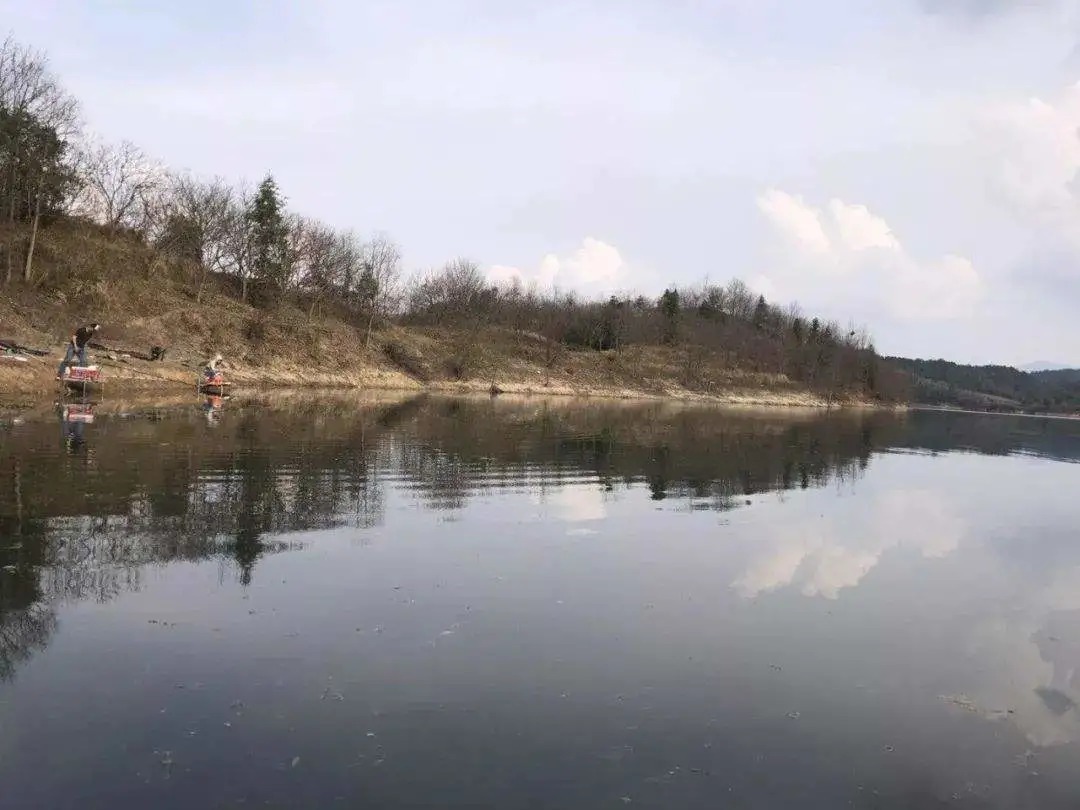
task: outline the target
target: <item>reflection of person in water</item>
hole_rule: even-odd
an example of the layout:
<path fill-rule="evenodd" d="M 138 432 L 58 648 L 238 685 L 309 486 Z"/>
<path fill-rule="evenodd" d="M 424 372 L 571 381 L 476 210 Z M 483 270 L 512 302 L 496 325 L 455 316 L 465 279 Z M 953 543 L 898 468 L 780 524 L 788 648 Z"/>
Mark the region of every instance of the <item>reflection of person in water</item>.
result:
<path fill-rule="evenodd" d="M 223 397 L 219 396 L 208 396 L 205 401 L 203 407 L 207 422 L 211 425 L 216 425 L 223 402 Z"/>
<path fill-rule="evenodd" d="M 69 420 L 66 413 L 62 419 L 64 445 L 68 452 L 73 454 L 84 448 L 85 444 L 85 422 L 80 420 Z"/>
<path fill-rule="evenodd" d="M 70 454 L 75 454 L 84 449 L 86 444 L 85 433 L 85 425 L 93 421 L 92 405 L 62 407 L 60 412 L 62 431 L 62 438 L 65 448 Z"/>

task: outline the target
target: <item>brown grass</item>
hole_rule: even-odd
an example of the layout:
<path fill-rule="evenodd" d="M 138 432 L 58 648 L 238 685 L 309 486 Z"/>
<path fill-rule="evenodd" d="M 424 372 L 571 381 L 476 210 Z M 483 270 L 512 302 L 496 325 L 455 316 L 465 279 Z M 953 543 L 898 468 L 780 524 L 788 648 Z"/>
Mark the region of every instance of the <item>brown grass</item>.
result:
<path fill-rule="evenodd" d="M 207 356 L 220 351 L 226 359 L 226 373 L 238 390 L 272 386 L 488 392 L 493 387 L 503 392 L 615 397 L 670 397 L 744 404 L 821 406 L 827 403 L 781 375 L 750 373 L 726 366 L 722 355 L 684 346 L 630 346 L 620 351 L 552 350 L 539 335 L 492 327 L 469 330 L 386 326 L 365 346 L 364 324 L 351 324 L 333 316 L 311 320 L 303 309 L 287 304 L 272 312 L 255 309 L 226 294 L 212 278 L 197 303 L 198 274 L 165 260 L 139 243 L 106 238 L 92 228 L 66 224 L 44 230 L 35 286 L 0 288 L 0 337 L 53 352 L 26 364 L 0 365 L 0 405 L 28 405 L 47 401 L 57 389 L 53 378 L 66 336 L 80 323 L 95 320 L 104 324 L 100 343 L 144 354 L 155 344 L 168 349 L 166 362 L 153 363 L 120 354 L 111 359 L 102 352 L 90 352 L 105 371 L 107 398 L 142 392 L 167 394 L 193 390 L 198 369 Z"/>

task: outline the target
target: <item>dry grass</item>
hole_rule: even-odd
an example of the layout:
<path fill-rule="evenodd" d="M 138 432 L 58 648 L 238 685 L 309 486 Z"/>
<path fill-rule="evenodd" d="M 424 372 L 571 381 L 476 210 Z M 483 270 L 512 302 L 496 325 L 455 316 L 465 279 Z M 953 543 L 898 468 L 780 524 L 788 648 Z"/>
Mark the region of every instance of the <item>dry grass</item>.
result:
<path fill-rule="evenodd" d="M 68 225 L 50 228 L 43 233 L 38 287 L 0 289 L 0 337 L 52 351 L 51 357 L 0 367 L 0 404 L 25 405 L 46 401 L 56 390 L 53 378 L 65 339 L 75 325 L 95 319 L 104 325 L 100 343 L 145 354 L 153 344 L 168 347 L 166 362 L 152 363 L 121 354 L 112 359 L 97 351 L 95 359 L 105 369 L 107 397 L 193 389 L 198 368 L 207 356 L 220 351 L 226 359 L 228 376 L 238 389 L 273 386 L 486 392 L 494 389 L 509 393 L 631 398 L 668 397 L 749 405 L 823 406 L 826 402 L 780 375 L 746 373 L 725 366 L 720 355 L 689 347 L 631 346 L 621 351 L 565 350 L 556 351 L 539 335 L 493 327 L 465 330 L 388 327 L 374 335 L 370 347 L 365 346 L 363 327 L 328 317 L 309 321 L 307 313 L 288 304 L 271 313 L 255 309 L 223 293 L 211 282 L 197 302 L 198 277 L 181 267 L 169 264 L 143 245 L 106 238 L 91 229 Z"/>

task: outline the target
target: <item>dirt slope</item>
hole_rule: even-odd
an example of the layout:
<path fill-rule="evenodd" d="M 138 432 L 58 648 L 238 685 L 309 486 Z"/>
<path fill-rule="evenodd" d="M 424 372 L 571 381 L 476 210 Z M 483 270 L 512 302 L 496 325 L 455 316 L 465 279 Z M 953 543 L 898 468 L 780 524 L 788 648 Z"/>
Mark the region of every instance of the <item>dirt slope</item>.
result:
<path fill-rule="evenodd" d="M 145 392 L 163 396 L 193 389 L 199 368 L 208 356 L 220 351 L 226 359 L 225 373 L 236 388 L 319 387 L 524 393 L 627 397 L 657 396 L 712 400 L 742 404 L 819 406 L 825 401 L 780 375 L 752 374 L 724 367 L 718 357 L 675 347 L 633 346 L 619 352 L 561 351 L 554 362 L 542 336 L 498 328 L 459 330 L 390 326 L 376 332 L 367 346 L 363 329 L 329 314 L 316 317 L 290 304 L 272 312 L 256 309 L 227 294 L 215 279 L 203 280 L 144 246 L 95 234 L 92 230 L 58 226 L 42 232 L 34 285 L 0 287 L 0 339 L 50 351 L 50 356 L 21 363 L 0 360 L 0 404 L 33 406 L 56 394 L 55 373 L 67 336 L 78 324 L 96 320 L 104 324 L 99 342 L 116 351 L 91 350 L 90 358 L 104 369 L 107 396 Z M 167 347 L 165 362 L 139 360 L 154 344 Z"/>

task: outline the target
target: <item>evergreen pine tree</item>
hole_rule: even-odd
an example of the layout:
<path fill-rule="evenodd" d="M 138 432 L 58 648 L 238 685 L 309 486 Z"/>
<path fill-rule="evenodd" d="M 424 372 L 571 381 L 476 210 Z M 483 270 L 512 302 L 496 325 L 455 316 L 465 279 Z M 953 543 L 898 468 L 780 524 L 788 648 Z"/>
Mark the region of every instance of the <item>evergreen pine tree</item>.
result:
<path fill-rule="evenodd" d="M 278 294 L 284 293 L 288 280 L 289 268 L 287 244 L 288 231 L 284 215 L 284 201 L 272 176 L 268 175 L 261 183 L 246 215 L 251 228 L 251 264 L 254 277 Z"/>

